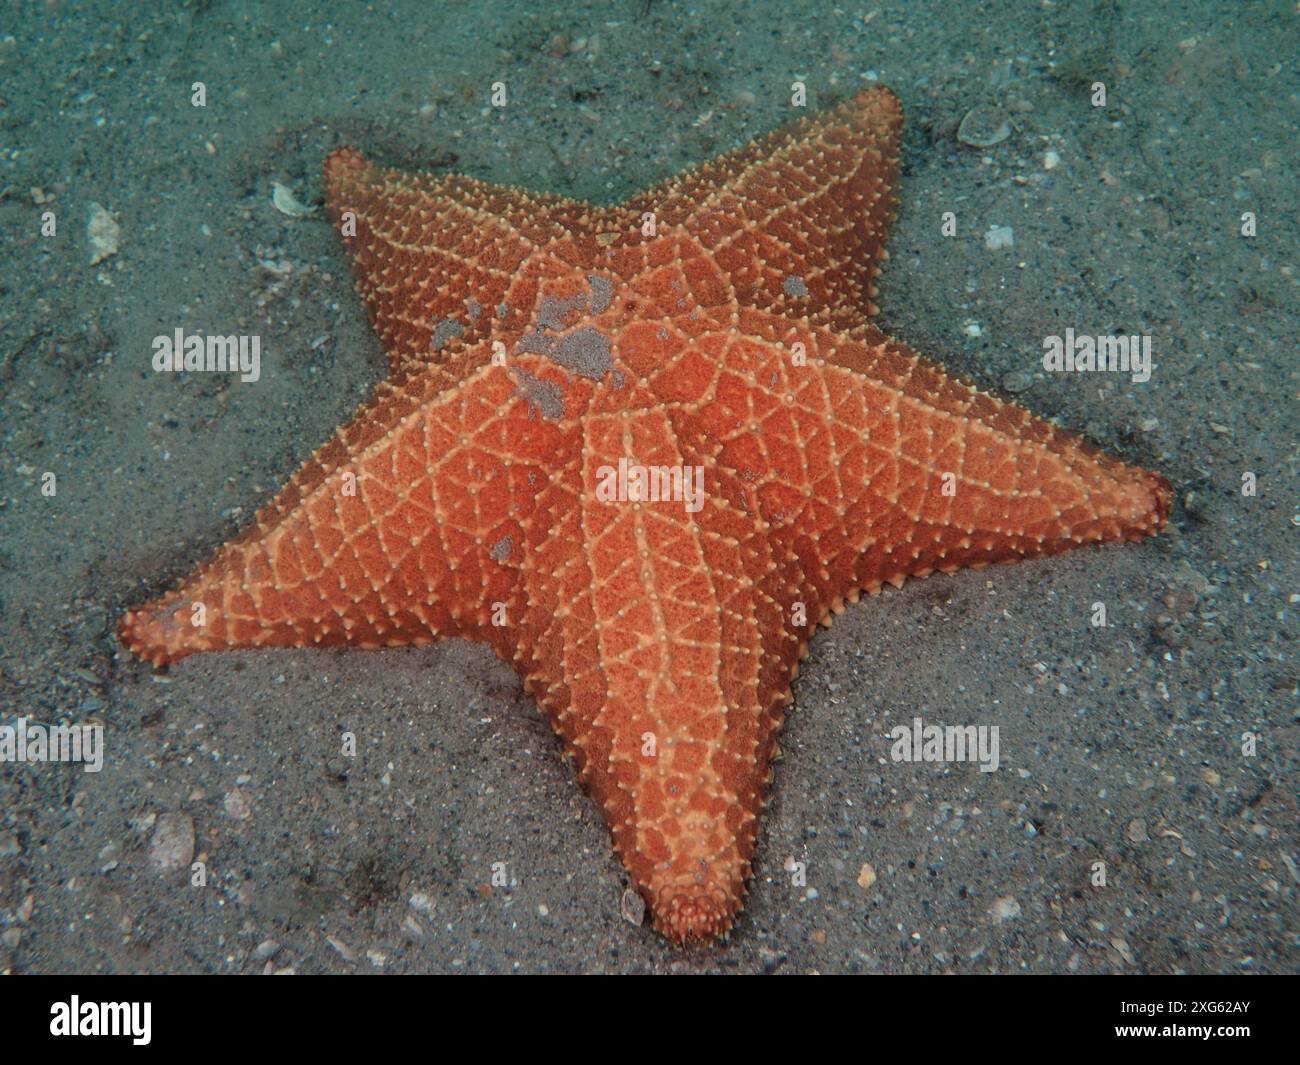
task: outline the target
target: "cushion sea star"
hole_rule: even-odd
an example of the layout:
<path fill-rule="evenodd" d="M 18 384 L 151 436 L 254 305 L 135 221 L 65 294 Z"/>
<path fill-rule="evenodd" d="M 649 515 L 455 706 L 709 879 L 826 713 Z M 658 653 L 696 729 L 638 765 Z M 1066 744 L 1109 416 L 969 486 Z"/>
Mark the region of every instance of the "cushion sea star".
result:
<path fill-rule="evenodd" d="M 1101 454 L 1072 435 L 948 376 L 870 323 L 883 239 L 893 214 L 902 108 L 887 90 L 868 91 L 608 209 L 463 178 L 385 171 L 345 148 L 326 160 L 328 204 L 354 258 L 360 291 L 391 364 L 373 400 L 301 469 L 244 532 L 172 592 L 123 617 L 119 637 L 136 654 L 162 665 L 196 651 L 275 646 L 397 647 L 454 635 L 485 642 L 517 669 L 562 738 L 659 930 L 675 941 L 708 940 L 730 929 L 746 889 L 772 757 L 799 663 L 816 624 L 886 582 L 1153 534 L 1166 522 L 1171 490 L 1164 479 Z"/>

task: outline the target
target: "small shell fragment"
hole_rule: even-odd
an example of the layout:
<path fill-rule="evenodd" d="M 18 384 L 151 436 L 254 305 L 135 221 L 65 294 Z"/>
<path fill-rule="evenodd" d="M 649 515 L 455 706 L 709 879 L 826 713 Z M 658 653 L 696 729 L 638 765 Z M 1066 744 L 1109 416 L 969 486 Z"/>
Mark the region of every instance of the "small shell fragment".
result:
<path fill-rule="evenodd" d="M 646 908 L 644 900 L 640 894 L 633 888 L 627 888 L 622 895 L 620 902 L 620 911 L 624 920 L 635 926 L 639 926 L 643 923 Z"/>
<path fill-rule="evenodd" d="M 1014 247 L 1014 232 L 1011 226 L 990 225 L 984 236 L 985 247 L 990 250 L 999 250 Z"/>
<path fill-rule="evenodd" d="M 972 147 L 984 148 L 991 147 L 1002 142 L 1010 136 L 1011 128 L 1003 112 L 989 105 L 978 105 L 970 110 L 962 119 L 957 131 L 957 140 Z"/>
<path fill-rule="evenodd" d="M 308 216 L 314 213 L 317 208 L 302 204 L 288 187 L 276 181 L 273 185 L 272 201 L 277 210 L 289 217 L 301 217 Z"/>
<path fill-rule="evenodd" d="M 120 228 L 112 214 L 97 202 L 92 202 L 89 207 L 86 235 L 90 248 L 90 264 L 95 265 L 117 253 L 119 244 Z"/>
<path fill-rule="evenodd" d="M 347 944 L 340 939 L 332 936 L 327 936 L 326 941 L 331 948 L 337 953 L 347 962 L 351 964 L 355 963 L 358 957 L 357 953 Z"/>
<path fill-rule="evenodd" d="M 1117 952 L 1128 965 L 1136 965 L 1136 958 L 1128 942 L 1122 937 L 1116 935 L 1110 937 L 1109 942 L 1110 946 Z"/>

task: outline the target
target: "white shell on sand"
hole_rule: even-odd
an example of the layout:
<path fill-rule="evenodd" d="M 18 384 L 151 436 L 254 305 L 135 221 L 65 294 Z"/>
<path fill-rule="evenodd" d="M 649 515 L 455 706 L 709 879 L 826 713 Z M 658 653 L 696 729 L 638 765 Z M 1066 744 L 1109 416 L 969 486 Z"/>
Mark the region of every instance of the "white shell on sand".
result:
<path fill-rule="evenodd" d="M 276 181 L 273 185 L 272 203 L 281 213 L 291 217 L 301 217 L 313 214 L 317 208 L 302 204 L 288 187 Z"/>

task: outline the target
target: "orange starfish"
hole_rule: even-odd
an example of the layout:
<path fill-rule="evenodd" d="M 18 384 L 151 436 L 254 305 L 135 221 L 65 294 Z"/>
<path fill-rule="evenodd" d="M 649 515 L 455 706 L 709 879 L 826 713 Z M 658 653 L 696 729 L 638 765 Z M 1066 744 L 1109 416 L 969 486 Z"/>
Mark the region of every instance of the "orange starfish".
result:
<path fill-rule="evenodd" d="M 953 379 L 868 323 L 897 174 L 901 108 L 892 93 L 874 89 L 606 210 L 463 178 L 382 170 L 346 148 L 325 161 L 328 203 L 354 257 L 360 288 L 392 368 L 372 402 L 310 460 L 246 530 L 174 591 L 123 618 L 119 638 L 136 654 L 162 665 L 196 651 L 273 646 L 398 647 L 455 635 L 487 643 L 518 670 L 563 739 L 660 931 L 675 941 L 708 940 L 728 930 L 742 905 L 778 732 L 814 625 L 886 582 L 1153 534 L 1165 523 L 1171 492 L 1165 479 L 1099 454 L 1068 433 Z"/>

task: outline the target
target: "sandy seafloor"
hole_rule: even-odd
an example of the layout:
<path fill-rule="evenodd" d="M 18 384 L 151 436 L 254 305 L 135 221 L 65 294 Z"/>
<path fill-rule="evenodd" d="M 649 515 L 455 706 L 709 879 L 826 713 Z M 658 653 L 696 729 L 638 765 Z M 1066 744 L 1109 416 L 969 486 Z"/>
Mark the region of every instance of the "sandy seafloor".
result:
<path fill-rule="evenodd" d="M 0 972 L 200 972 L 1283 972 L 1297 969 L 1296 664 L 1296 165 L 1298 16 L 1292 2 L 626 3 L 21 4 L 0 14 L 0 391 L 0 713 L 105 726 L 105 769 L 0 765 Z M 1160 539 L 912 583 L 852 608 L 816 640 L 796 686 L 747 906 L 728 942 L 683 953 L 619 914 L 626 878 L 600 818 L 515 675 L 483 648 L 457 642 L 416 651 L 232 653 L 194 656 L 160 674 L 125 655 L 112 634 L 121 612 L 165 588 L 230 536 L 365 397 L 384 370 L 340 241 L 320 214 L 295 220 L 271 206 L 273 181 L 318 203 L 323 155 L 346 142 L 391 165 L 455 168 L 480 178 L 609 202 L 786 122 L 795 79 L 819 108 L 878 80 L 900 94 L 908 113 L 901 201 L 880 299 L 883 325 L 956 372 L 1059 422 L 1174 481 L 1178 503 Z M 260 382 L 153 374 L 151 338 L 176 329 L 262 335 Z M 1000 726 L 1001 770 L 893 763 L 885 733 L 912 719 Z M 1154 376 L 1043 374 L 1042 338 L 1065 330 L 1153 336 Z M 208 886 L 148 867 L 149 846 L 163 814 L 190 819 Z M 957 122 L 980 103 L 1004 110 L 1011 136 L 985 150 L 958 143 Z M 84 225 L 92 201 L 114 213 L 122 229 L 118 254 L 91 267 Z M 1014 246 L 989 249 L 989 226 L 1011 227 Z M 486 106 L 495 80 L 508 82 L 509 107 Z M 488 888 L 492 862 L 507 862 L 509 887 Z M 357 758 L 338 757 L 342 732 L 357 733 Z M 190 106 L 192 82 L 206 82 L 208 107 Z M 1094 80 L 1110 88 L 1105 109 L 1087 98 Z M 788 861 L 805 863 L 807 887 L 792 886 Z M 1106 603 L 1109 628 L 1090 625 L 1092 603 Z M 941 212 L 957 214 L 957 236 L 939 235 Z M 40 236 L 41 212 L 54 210 L 58 235 Z M 57 472 L 57 496 L 40 494 L 43 472 Z M 1257 236 L 1239 235 L 1245 211 L 1257 213 Z"/>

